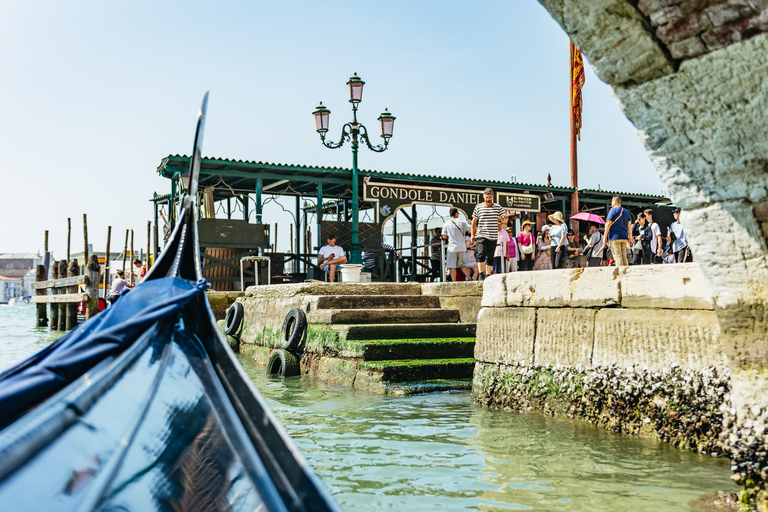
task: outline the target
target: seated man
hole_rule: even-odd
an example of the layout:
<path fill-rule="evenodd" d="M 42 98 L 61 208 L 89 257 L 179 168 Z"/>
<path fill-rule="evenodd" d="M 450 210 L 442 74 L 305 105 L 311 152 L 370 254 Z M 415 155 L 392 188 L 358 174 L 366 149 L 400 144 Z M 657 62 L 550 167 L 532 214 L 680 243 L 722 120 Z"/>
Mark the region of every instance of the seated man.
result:
<path fill-rule="evenodd" d="M 329 235 L 327 239 L 327 245 L 322 247 L 319 252 L 318 259 L 318 264 L 320 268 L 329 273 L 329 281 L 334 283 L 336 266 L 340 264 L 346 263 L 347 259 L 342 248 L 340 246 L 336 246 L 336 235 Z"/>

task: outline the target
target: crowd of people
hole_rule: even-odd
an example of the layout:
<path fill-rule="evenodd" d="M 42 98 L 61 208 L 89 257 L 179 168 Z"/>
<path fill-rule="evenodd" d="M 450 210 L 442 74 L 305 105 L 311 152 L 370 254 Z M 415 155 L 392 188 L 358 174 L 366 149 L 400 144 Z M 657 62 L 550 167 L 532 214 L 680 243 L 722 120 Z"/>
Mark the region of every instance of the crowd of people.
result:
<path fill-rule="evenodd" d="M 693 261 L 693 255 L 688 244 L 680 217 L 681 210 L 677 207 L 673 212 L 674 220 L 664 236 L 659 225 L 655 222 L 653 209 L 645 209 L 635 217 L 623 206 L 621 195 L 614 196 L 604 223 L 588 222 L 587 233 L 582 236 L 570 229 L 561 211 L 547 215 L 548 222 L 537 230 L 535 222 L 524 218 L 519 224 L 498 204 L 494 203 L 494 191 L 488 187 L 483 194 L 484 201 L 475 207 L 470 223 L 460 218 L 458 208 L 450 208 L 449 218 L 442 227 L 436 227 L 430 240 L 430 266 L 432 279 L 441 280 L 441 246 L 445 247 L 444 261 L 447 272 L 446 279 L 451 281 L 484 280 L 488 275 L 499 273 L 582 267 L 641 265 L 679 263 Z M 344 250 L 336 244 L 335 235 L 330 235 L 318 255 L 318 265 L 327 275 L 326 280 L 334 282 L 336 268 L 347 261 Z M 364 264 L 370 270 L 375 268 L 376 254 L 369 251 L 363 255 Z M 401 259 L 402 254 L 393 247 L 383 243 L 381 248 Z"/>
<path fill-rule="evenodd" d="M 604 225 L 594 222 L 588 222 L 588 233 L 581 237 L 567 226 L 562 213 L 558 211 L 548 215 L 548 222 L 537 231 L 532 220 L 523 220 L 515 234 L 515 223 L 501 206 L 493 202 L 494 194 L 491 188 L 484 190 L 484 202 L 477 205 L 473 212 L 471 225 L 460 219 L 458 209 L 450 209 L 450 218 L 436 233 L 444 240 L 446 248 L 445 265 L 452 281 L 483 280 L 489 275 L 496 273 L 581 267 L 615 266 L 679 263 L 694 260 L 680 218 L 680 208 L 673 210 L 674 219 L 665 236 L 653 218 L 653 210 L 648 208 L 635 217 L 624 207 L 620 196 L 614 196 Z"/>

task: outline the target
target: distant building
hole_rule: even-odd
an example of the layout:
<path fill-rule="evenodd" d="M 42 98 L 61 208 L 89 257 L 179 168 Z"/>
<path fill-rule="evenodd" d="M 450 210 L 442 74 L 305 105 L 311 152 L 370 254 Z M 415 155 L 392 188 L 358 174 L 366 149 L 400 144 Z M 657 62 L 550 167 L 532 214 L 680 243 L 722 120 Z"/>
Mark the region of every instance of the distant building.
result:
<path fill-rule="evenodd" d="M 22 279 L 16 279 L 3 276 L 0 276 L 0 304 L 7 304 L 10 298 L 22 296 L 21 290 L 22 290 Z"/>
<path fill-rule="evenodd" d="M 8 298 L 26 295 L 31 295 L 31 285 L 36 279 L 36 266 L 43 263 L 43 258 L 40 254 L 30 253 L 4 253 L 0 255 L 0 277 L 7 278 L 2 280 L 8 283 L 8 279 L 14 282 L 18 282 L 18 286 L 14 284 L 12 288 L 15 290 L 15 294 L 4 299 L 6 303 Z M 4 286 L 3 293 L 10 293 L 8 286 Z M 2 301 L 4 297 L 3 294 L 0 298 Z"/>

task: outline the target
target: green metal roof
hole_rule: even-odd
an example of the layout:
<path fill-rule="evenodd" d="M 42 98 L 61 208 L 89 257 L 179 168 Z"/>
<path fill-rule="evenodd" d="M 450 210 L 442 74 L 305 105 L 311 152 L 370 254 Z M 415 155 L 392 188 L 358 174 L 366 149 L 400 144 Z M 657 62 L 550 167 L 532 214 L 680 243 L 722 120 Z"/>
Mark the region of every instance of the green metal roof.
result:
<path fill-rule="evenodd" d="M 213 185 L 215 201 L 233 196 L 233 192 L 240 194 L 255 192 L 257 177 L 261 176 L 263 194 L 303 195 L 307 196 L 316 195 L 318 181 L 323 183 L 323 196 L 329 198 L 349 196 L 352 170 L 348 168 L 272 163 L 205 157 L 201 161 L 200 189 Z M 574 189 L 570 187 L 563 187 L 479 179 L 445 177 L 423 174 L 399 173 L 359 169 L 360 180 L 369 177 L 379 182 L 443 187 L 461 189 L 481 189 L 489 186 L 499 191 L 510 192 L 553 193 L 559 200 L 569 198 Z M 637 202 L 648 204 L 666 200 L 663 196 L 584 189 L 579 191 L 584 200 L 603 201 L 617 194 Z M 184 155 L 169 155 L 163 159 L 157 169 L 158 174 L 170 180 L 176 173 L 183 174 L 189 167 L 189 157 Z"/>

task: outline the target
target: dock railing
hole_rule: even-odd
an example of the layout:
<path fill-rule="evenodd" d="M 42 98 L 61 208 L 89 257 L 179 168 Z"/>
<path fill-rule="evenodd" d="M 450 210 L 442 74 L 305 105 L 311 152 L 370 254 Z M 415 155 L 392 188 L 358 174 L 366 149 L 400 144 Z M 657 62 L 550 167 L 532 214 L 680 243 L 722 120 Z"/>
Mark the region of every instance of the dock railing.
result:
<path fill-rule="evenodd" d="M 57 314 L 50 316 L 57 321 L 57 326 L 51 325 L 51 329 L 66 330 L 72 330 L 77 324 L 77 303 L 86 302 L 85 315 L 87 320 L 98 312 L 100 269 L 96 255 L 91 255 L 87 266 L 85 275 L 79 275 L 79 268 L 73 259 L 65 273 L 69 276 L 49 280 L 37 281 L 31 285 L 32 289 L 37 291 L 38 295 L 31 297 L 31 302 L 39 304 L 50 304 L 52 310 L 57 308 Z M 59 268 L 59 275 L 64 274 L 62 264 Z M 39 294 L 47 290 L 48 294 Z M 38 275 L 44 277 L 44 273 Z"/>

